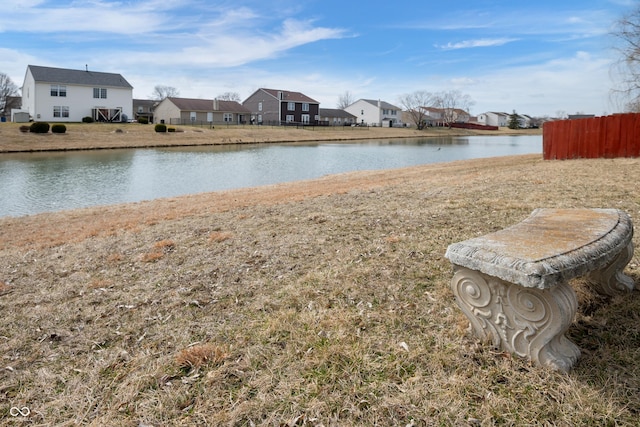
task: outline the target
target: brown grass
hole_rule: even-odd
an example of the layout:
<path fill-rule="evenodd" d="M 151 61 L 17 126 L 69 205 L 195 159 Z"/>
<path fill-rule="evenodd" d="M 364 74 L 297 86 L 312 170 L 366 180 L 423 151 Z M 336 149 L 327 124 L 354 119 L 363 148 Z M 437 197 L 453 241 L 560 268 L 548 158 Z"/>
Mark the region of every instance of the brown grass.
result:
<path fill-rule="evenodd" d="M 225 425 L 229 426 L 456 425 L 636 425 L 640 410 L 640 292 L 617 298 L 601 298 L 575 280 L 581 307 L 568 334 L 584 353 L 570 374 L 551 372 L 477 342 L 466 330 L 467 322 L 456 306 L 449 288 L 452 269 L 443 255 L 449 243 L 500 229 L 524 218 L 536 207 L 613 207 L 625 210 L 636 220 L 640 214 L 640 159 L 611 159 L 544 162 L 537 156 L 518 156 L 421 166 L 401 170 L 347 173 L 301 182 L 95 209 L 0 219 L 0 281 L 11 290 L 0 295 L 0 424 L 16 424 L 9 414 L 10 406 L 29 406 L 32 425 Z M 640 263 L 636 254 L 625 271 L 639 283 Z M 163 254 L 150 263 L 143 259 L 149 253 Z"/>
<path fill-rule="evenodd" d="M 472 131 L 460 129 L 450 129 L 430 128 L 421 132 L 410 128 L 313 127 L 301 129 L 293 127 L 247 126 L 220 126 L 213 129 L 206 127 L 178 126 L 179 132 L 163 133 L 155 133 L 153 125 L 144 125 L 135 123 L 115 124 L 95 123 L 91 124 L 69 123 L 65 134 L 44 134 L 20 133 L 20 123 L 0 123 L 0 152 L 24 152 L 58 150 L 102 149 L 149 147 L 190 146 L 230 144 L 248 144 L 278 142 L 333 141 L 387 138 L 489 134 L 510 134 L 515 132 L 505 128 L 498 131 Z M 541 130 L 518 130 L 516 134 L 535 133 L 539 134 Z"/>

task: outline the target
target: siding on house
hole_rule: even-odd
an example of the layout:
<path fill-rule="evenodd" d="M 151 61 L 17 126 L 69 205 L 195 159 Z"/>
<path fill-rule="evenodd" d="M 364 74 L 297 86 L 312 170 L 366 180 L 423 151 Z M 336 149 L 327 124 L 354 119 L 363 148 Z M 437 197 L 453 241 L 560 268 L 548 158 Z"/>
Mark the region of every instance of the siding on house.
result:
<path fill-rule="evenodd" d="M 241 124 L 246 123 L 249 115 L 249 111 L 236 101 L 229 101 L 213 99 L 201 99 L 169 97 L 159 103 L 154 111 L 154 115 L 156 123 L 177 124 L 187 125 L 189 124 L 200 125 Z"/>
<path fill-rule="evenodd" d="M 382 126 L 386 127 L 393 126 L 402 125 L 402 109 L 389 103 L 380 100 L 360 99 L 344 109 L 344 110 L 357 117 L 357 123 L 361 125 L 376 126 Z"/>
<path fill-rule="evenodd" d="M 26 71 L 22 91 L 22 105 L 24 110 L 28 111 L 33 120 L 40 121 L 69 122 L 80 122 L 83 117 L 90 116 L 95 119 L 106 118 L 117 118 L 118 121 L 133 117 L 132 110 L 132 92 L 133 88 L 122 75 L 118 74 L 83 70 L 76 70 L 29 65 Z"/>
<path fill-rule="evenodd" d="M 341 109 L 332 109 L 320 108 L 319 110 L 320 124 L 328 126 L 341 126 L 355 124 L 357 117 L 352 114 L 345 111 Z"/>
<path fill-rule="evenodd" d="M 261 88 L 247 98 L 242 104 L 246 109 L 250 111 L 250 123 L 255 124 L 279 125 L 288 124 L 309 124 L 313 125 L 318 124 L 320 119 L 319 112 L 319 102 L 299 92 Z"/>

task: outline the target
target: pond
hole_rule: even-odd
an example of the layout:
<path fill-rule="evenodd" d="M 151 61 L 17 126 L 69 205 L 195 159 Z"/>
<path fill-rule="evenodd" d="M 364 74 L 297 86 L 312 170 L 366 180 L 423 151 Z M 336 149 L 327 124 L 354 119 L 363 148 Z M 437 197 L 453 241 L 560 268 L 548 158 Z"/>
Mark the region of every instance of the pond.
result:
<path fill-rule="evenodd" d="M 291 144 L 226 145 L 220 146 L 87 151 L 67 152 L 0 154 L 0 216 L 18 216 L 92 206 L 132 202 L 189 194 L 247 187 L 315 178 L 330 174 L 361 170 L 373 170 L 397 168 L 424 164 L 477 158 L 536 153 L 542 153 L 542 137 L 538 135 L 529 136 L 482 136 L 439 138 L 376 140 L 353 142 L 322 142 Z"/>

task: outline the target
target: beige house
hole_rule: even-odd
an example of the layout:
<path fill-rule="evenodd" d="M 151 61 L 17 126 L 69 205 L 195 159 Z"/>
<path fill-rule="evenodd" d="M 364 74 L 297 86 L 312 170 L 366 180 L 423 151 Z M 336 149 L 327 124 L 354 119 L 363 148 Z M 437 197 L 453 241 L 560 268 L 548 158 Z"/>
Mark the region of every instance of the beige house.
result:
<path fill-rule="evenodd" d="M 226 101 L 214 99 L 197 99 L 169 97 L 161 101 L 155 108 L 153 113 L 155 123 L 161 123 L 175 125 L 205 125 L 209 126 L 218 125 L 236 125 L 246 123 L 249 116 L 249 111 L 239 103 L 235 101 Z"/>

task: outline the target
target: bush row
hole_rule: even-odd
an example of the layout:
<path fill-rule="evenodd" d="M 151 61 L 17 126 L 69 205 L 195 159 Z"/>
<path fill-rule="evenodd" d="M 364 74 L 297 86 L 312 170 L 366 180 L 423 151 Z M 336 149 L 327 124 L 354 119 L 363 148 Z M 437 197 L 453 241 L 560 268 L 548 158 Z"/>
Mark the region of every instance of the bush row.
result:
<path fill-rule="evenodd" d="M 176 128 L 174 127 L 168 127 L 164 124 L 156 124 L 154 128 L 155 132 L 163 133 L 166 132 L 176 132 Z"/>
<path fill-rule="evenodd" d="M 19 130 L 24 133 L 28 132 L 35 133 L 48 133 L 50 128 L 52 133 L 66 133 L 66 126 L 63 124 L 55 124 L 51 126 L 45 122 L 34 122 L 29 126 L 25 126 L 27 125 L 20 126 Z"/>

